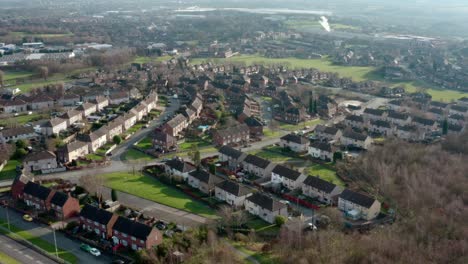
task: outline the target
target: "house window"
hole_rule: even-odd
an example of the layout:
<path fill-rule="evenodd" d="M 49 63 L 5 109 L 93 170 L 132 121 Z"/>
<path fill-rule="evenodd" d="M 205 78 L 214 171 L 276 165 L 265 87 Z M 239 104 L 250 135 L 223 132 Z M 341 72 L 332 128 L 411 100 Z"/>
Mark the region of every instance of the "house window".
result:
<path fill-rule="evenodd" d="M 131 240 L 136 241 L 136 237 L 133 237 L 132 235 Z"/>

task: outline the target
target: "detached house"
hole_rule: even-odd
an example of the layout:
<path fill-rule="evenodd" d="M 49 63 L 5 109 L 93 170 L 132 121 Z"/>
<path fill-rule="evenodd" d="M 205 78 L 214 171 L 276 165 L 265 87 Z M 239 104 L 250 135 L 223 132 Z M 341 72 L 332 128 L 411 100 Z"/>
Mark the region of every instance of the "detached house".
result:
<path fill-rule="evenodd" d="M 84 229 L 89 231 L 93 231 L 100 237 L 105 239 L 110 238 L 113 234 L 113 227 L 118 218 L 117 215 L 102 209 L 89 205 L 85 205 L 80 212 L 79 217 L 80 226 Z"/>
<path fill-rule="evenodd" d="M 276 165 L 271 174 L 271 179 L 272 183 L 276 184 L 280 184 L 290 190 L 293 190 L 299 188 L 303 181 L 305 180 L 306 176 L 303 174 L 297 171 L 291 169 L 283 165 Z"/>
<path fill-rule="evenodd" d="M 175 138 L 165 132 L 157 131 L 154 133 L 153 140 L 153 146 L 157 149 L 166 151 L 175 148 L 177 145 L 177 141 Z"/>
<path fill-rule="evenodd" d="M 334 153 L 333 148 L 331 144 L 326 142 L 321 142 L 317 141 L 312 143 L 311 143 L 308 149 L 308 153 L 314 158 L 329 161 L 333 160 L 333 155 Z"/>
<path fill-rule="evenodd" d="M 257 216 L 269 223 L 274 223 L 276 216 L 280 215 L 286 217 L 288 216 L 287 206 L 284 204 L 264 194 L 260 193 L 255 193 L 250 196 L 246 198 L 244 204 L 246 209 L 249 213 Z"/>
<path fill-rule="evenodd" d="M 51 208 L 55 213 L 56 217 L 63 220 L 67 219 L 76 215 L 79 213 L 80 209 L 79 201 L 77 199 L 70 196 L 62 192 L 55 192 L 55 193 L 52 197 L 50 202 Z"/>
<path fill-rule="evenodd" d="M 242 124 L 235 126 L 220 130 L 217 130 L 213 132 L 213 140 L 216 145 L 220 146 L 233 144 L 245 142 L 248 142 L 250 138 L 250 134 L 248 126 L 244 124 Z"/>
<path fill-rule="evenodd" d="M 29 206 L 33 207 L 39 211 L 46 211 L 50 210 L 50 202 L 55 192 L 46 187 L 40 185 L 36 183 L 29 181 L 24 188 L 23 195 L 23 199 L 25 203 Z"/>
<path fill-rule="evenodd" d="M 371 220 L 377 217 L 380 212 L 381 208 L 381 203 L 377 200 L 366 195 L 346 189 L 340 194 L 338 201 L 338 208 L 343 211 L 347 213 L 347 215 L 355 219 L 360 219 Z"/>
<path fill-rule="evenodd" d="M 188 176 L 188 184 L 192 187 L 199 190 L 204 193 L 208 194 L 212 192 L 213 191 L 216 184 L 220 183 L 223 179 L 208 172 L 200 169 L 201 170 L 195 170 L 189 173 Z"/>
<path fill-rule="evenodd" d="M 149 249 L 162 243 L 163 237 L 161 233 L 156 229 L 142 223 L 130 220 L 130 219 L 120 216 L 119 215 L 113 226 L 112 231 L 112 239 L 115 244 L 121 244 L 126 247 L 129 247 L 134 250 Z"/>
<path fill-rule="evenodd" d="M 299 135 L 293 134 L 289 134 L 282 137 L 281 136 L 280 142 L 280 146 L 284 148 L 288 148 L 293 151 L 296 152 L 307 152 L 309 144 L 309 140 L 306 138 Z"/>
<path fill-rule="evenodd" d="M 194 170 L 195 170 L 195 166 L 192 165 L 179 158 L 173 158 L 165 163 L 165 172 L 170 175 L 173 175 L 181 177 L 185 180 L 187 180 L 190 172 Z"/>
<path fill-rule="evenodd" d="M 238 168 L 247 155 L 241 151 L 228 146 L 222 146 L 219 150 L 220 155 L 219 156 L 219 161 L 228 163 L 229 168 L 234 169 Z"/>
<path fill-rule="evenodd" d="M 24 159 L 23 163 L 23 167 L 31 172 L 36 171 L 51 169 L 54 169 L 58 167 L 56 156 L 53 152 L 47 151 L 42 151 L 36 153 L 30 154 Z"/>
<path fill-rule="evenodd" d="M 186 117 L 181 114 L 178 114 L 164 125 L 163 127 L 163 131 L 164 131 L 173 137 L 177 137 L 188 125 L 188 121 Z"/>
<path fill-rule="evenodd" d="M 352 131 L 353 130 L 349 130 L 344 132 L 341 138 L 341 144 L 345 146 L 356 147 L 363 149 L 368 149 L 371 145 L 373 141 L 372 138 L 366 135 Z"/>
<path fill-rule="evenodd" d="M 241 163 L 244 170 L 258 177 L 267 177 L 271 175 L 271 172 L 275 166 L 275 164 L 267 160 L 254 155 L 249 155 L 245 156 L 247 157 Z"/>
<path fill-rule="evenodd" d="M 336 203 L 335 197 L 342 192 L 342 188 L 332 183 L 319 178 L 315 176 L 310 176 L 305 179 L 302 186 L 302 190 L 303 194 L 312 198 L 317 198 L 321 203 L 331 204 Z"/>
<path fill-rule="evenodd" d="M 220 200 L 225 202 L 230 205 L 237 207 L 242 207 L 244 204 L 246 198 L 253 194 L 253 190 L 242 185 L 238 183 L 229 180 L 225 180 L 215 185 L 215 197 Z"/>

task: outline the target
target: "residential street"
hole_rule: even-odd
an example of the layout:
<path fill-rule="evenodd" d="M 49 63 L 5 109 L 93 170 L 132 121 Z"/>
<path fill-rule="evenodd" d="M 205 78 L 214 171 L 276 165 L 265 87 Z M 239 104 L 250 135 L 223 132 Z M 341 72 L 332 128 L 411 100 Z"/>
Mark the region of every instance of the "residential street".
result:
<path fill-rule="evenodd" d="M 22 263 L 35 264 L 43 264 L 56 263 L 56 262 L 32 249 L 23 245 L 8 237 L 0 234 L 0 252 L 1 252 Z M 3 263 L 1 259 L 0 258 L 0 263 Z"/>
<path fill-rule="evenodd" d="M 95 257 L 89 253 L 83 251 L 79 248 L 81 243 L 77 240 L 72 240 L 66 237 L 60 232 L 56 232 L 56 236 L 57 242 L 58 247 L 74 254 L 78 259 L 80 264 L 81 263 L 87 264 L 92 263 L 109 263 L 113 260 L 111 257 L 103 254 L 99 257 Z M 27 231 L 36 236 L 41 238 L 49 243 L 54 244 L 54 240 L 52 230 L 44 225 L 32 222 L 27 222 L 22 219 L 22 215 L 12 210 L 9 210 L 10 223 L 15 226 L 19 228 Z M 0 209 L 0 219 L 6 221 L 6 209 L 2 207 Z M 30 260 L 24 263 L 31 262 L 31 258 Z"/>

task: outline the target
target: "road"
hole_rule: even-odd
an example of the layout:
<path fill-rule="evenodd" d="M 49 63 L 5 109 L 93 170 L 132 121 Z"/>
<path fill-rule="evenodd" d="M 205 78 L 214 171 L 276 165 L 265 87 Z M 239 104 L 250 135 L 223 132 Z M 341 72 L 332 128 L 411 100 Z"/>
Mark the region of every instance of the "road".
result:
<path fill-rule="evenodd" d="M 0 235 L 0 252 L 4 253 L 17 261 L 21 263 L 36 264 L 45 264 L 56 263 L 56 262 L 32 249 L 4 235 Z M 0 258 L 0 264 L 2 261 Z"/>
<path fill-rule="evenodd" d="M 72 240 L 68 238 L 63 234 L 59 232 L 56 232 L 56 236 L 57 242 L 58 247 L 71 253 L 75 255 L 78 259 L 78 263 L 82 263 L 86 264 L 91 263 L 109 263 L 113 260 L 111 257 L 103 254 L 99 257 L 95 257 L 88 253 L 80 250 L 80 242 L 76 240 Z M 27 222 L 22 219 L 22 215 L 14 211 L 9 210 L 10 223 L 15 226 L 23 230 L 27 231 L 33 235 L 42 239 L 54 245 L 54 239 L 53 234 L 51 228 L 44 225 L 32 222 Z M 0 209 L 0 219 L 6 222 L 6 209 L 2 207 Z M 32 261 L 28 261 L 24 263 L 28 263 Z"/>

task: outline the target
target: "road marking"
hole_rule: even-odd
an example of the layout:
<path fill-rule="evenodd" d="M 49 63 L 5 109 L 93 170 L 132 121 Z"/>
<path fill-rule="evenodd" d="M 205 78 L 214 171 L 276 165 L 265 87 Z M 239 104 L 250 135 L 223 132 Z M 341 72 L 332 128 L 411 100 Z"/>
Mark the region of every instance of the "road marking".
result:
<path fill-rule="evenodd" d="M 33 260 L 34 258 L 29 255 L 25 254 L 24 256 L 29 259 Z"/>
<path fill-rule="evenodd" d="M 7 244 L 6 245 L 7 247 L 11 249 L 13 247 L 11 245 Z"/>
<path fill-rule="evenodd" d="M 43 264 L 43 262 L 38 260 L 37 259 L 36 263 L 41 264 Z"/>

